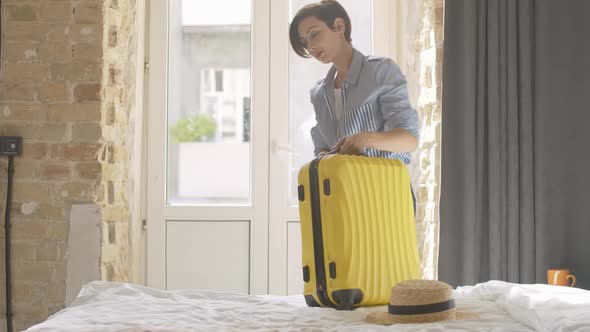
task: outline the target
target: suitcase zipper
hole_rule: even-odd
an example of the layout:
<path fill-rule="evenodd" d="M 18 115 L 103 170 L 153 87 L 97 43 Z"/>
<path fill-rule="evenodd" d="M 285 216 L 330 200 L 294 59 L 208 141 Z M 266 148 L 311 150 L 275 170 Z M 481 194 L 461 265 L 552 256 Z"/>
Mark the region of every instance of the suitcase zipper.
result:
<path fill-rule="evenodd" d="M 326 276 L 323 245 L 320 201 L 320 191 L 318 171 L 318 165 L 323 156 L 320 156 L 312 161 L 310 165 L 310 183 L 311 203 L 313 238 L 315 260 L 316 282 L 316 287 L 318 298 L 324 306 L 337 307 L 329 298 L 327 291 Z"/>

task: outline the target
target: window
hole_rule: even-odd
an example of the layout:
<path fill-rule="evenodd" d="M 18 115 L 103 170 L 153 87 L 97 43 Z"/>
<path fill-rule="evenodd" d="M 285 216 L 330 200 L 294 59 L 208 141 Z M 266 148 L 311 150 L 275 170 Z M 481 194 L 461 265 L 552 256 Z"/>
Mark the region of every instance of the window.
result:
<path fill-rule="evenodd" d="M 214 69 L 208 68 L 201 71 L 201 92 L 199 90 L 201 110 L 210 116 L 215 120 L 217 130 L 214 139 L 217 142 L 248 142 L 245 138 L 250 136 L 246 131 L 250 129 L 245 120 L 249 120 L 246 113 L 250 111 L 250 84 L 249 80 L 250 74 L 248 68 L 228 69 Z"/>
<path fill-rule="evenodd" d="M 175 0 L 170 2 L 169 55 L 168 109 L 167 178 L 167 201 L 169 205 L 214 205 L 218 204 L 245 205 L 249 203 L 250 179 L 250 128 L 251 72 L 250 68 L 251 52 L 251 2 L 246 0 L 221 0 L 213 1 Z M 241 9 L 227 11 L 228 7 Z"/>

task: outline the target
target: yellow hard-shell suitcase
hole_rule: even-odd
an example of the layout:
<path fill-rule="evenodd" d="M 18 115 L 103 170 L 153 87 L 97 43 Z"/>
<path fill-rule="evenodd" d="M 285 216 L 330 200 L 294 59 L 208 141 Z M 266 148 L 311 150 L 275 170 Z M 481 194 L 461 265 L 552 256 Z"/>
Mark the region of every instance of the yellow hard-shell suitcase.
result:
<path fill-rule="evenodd" d="M 400 160 L 333 154 L 318 157 L 301 168 L 298 177 L 298 189 L 302 247 L 304 290 L 305 300 L 309 306 L 325 306 L 348 310 L 361 306 L 384 305 L 388 303 L 392 286 L 404 280 L 420 279 L 421 275 L 415 228 L 415 217 L 409 175 L 406 167 Z"/>

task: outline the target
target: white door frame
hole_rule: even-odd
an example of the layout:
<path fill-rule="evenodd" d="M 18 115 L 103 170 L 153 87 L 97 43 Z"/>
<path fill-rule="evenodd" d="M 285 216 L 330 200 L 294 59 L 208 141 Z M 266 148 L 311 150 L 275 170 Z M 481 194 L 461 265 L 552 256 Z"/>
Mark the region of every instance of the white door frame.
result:
<path fill-rule="evenodd" d="M 149 130 L 147 156 L 148 163 L 147 172 L 148 209 L 147 228 L 147 286 L 162 289 L 166 287 L 166 220 L 215 221 L 250 220 L 250 294 L 266 294 L 268 290 L 268 194 L 269 86 L 269 68 L 270 46 L 268 42 L 270 14 L 270 0 L 252 0 L 252 48 L 251 59 L 252 86 L 251 151 L 251 206 L 166 206 L 166 158 L 161 155 L 166 149 L 167 123 L 167 94 L 162 92 L 168 90 L 168 38 L 169 0 L 150 1 L 150 12 L 159 14 L 151 15 L 149 23 L 150 40 L 149 47 L 150 71 L 148 81 L 149 86 L 148 125 Z"/>

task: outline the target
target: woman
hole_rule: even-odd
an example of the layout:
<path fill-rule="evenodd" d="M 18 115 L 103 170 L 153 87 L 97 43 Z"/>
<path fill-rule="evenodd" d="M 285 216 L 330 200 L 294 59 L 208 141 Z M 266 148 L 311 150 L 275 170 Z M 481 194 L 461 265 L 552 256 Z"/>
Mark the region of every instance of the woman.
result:
<path fill-rule="evenodd" d="M 398 159 L 407 164 L 410 162 L 410 152 L 417 148 L 419 136 L 418 117 L 416 112 L 409 103 L 405 77 L 395 63 L 389 58 L 363 55 L 351 45 L 351 23 L 347 11 L 335 0 L 323 0 L 317 3 L 310 4 L 300 9 L 293 19 L 289 31 L 291 44 L 295 52 L 302 57 L 312 57 L 324 63 L 333 63 L 325 78 L 316 83 L 311 90 L 311 101 L 315 110 L 317 124 L 311 130 L 315 156 L 335 150 L 343 154 L 361 155 Z"/>

